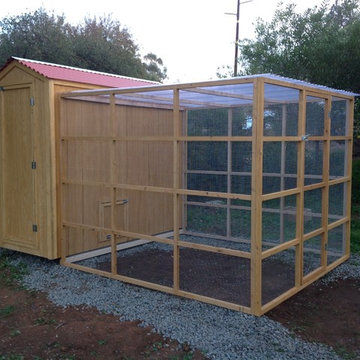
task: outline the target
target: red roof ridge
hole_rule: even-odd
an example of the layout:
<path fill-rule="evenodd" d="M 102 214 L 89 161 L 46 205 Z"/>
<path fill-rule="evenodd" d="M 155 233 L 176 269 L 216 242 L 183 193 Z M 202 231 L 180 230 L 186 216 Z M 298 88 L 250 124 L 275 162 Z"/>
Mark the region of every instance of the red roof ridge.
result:
<path fill-rule="evenodd" d="M 13 59 L 19 62 L 23 65 L 35 71 L 41 75 L 46 77 L 50 77 L 45 74 L 40 72 L 39 70 L 28 65 L 27 63 L 31 63 L 44 65 L 54 67 L 72 70 L 77 71 L 104 76 L 112 77 L 120 79 L 124 79 L 141 82 L 145 82 L 151 84 L 159 84 L 159 82 L 131 77 L 120 75 L 108 73 L 92 70 L 81 68 L 64 65 L 47 62 L 17 57 L 12 56 L 11 59 Z"/>

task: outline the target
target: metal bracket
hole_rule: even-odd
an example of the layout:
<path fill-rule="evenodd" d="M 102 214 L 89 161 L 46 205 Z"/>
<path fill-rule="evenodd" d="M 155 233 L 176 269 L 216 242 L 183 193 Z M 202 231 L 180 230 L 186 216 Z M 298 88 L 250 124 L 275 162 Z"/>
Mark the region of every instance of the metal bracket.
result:
<path fill-rule="evenodd" d="M 34 97 L 31 97 L 30 100 L 30 106 L 32 106 L 32 108 L 35 104 L 35 102 Z"/>
<path fill-rule="evenodd" d="M 2 86 L 0 86 L 0 91 L 5 91 L 4 87 Z"/>
<path fill-rule="evenodd" d="M 310 136 L 310 134 L 305 134 L 307 135 L 303 135 L 301 138 L 302 141 L 308 141 Z"/>
<path fill-rule="evenodd" d="M 32 227 L 33 232 L 37 232 L 38 231 L 38 227 L 37 224 L 33 224 Z"/>
<path fill-rule="evenodd" d="M 36 161 L 32 161 L 31 166 L 32 169 L 36 169 L 37 165 Z"/>

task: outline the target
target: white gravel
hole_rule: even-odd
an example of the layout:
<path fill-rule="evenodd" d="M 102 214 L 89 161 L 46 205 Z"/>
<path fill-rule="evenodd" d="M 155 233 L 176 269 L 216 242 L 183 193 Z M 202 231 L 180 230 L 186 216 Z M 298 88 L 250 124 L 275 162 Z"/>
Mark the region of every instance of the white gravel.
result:
<path fill-rule="evenodd" d="M 86 305 L 95 307 L 99 310 L 119 316 L 122 320 L 130 320 L 141 319 L 144 326 L 151 325 L 156 331 L 181 343 L 187 342 L 193 347 L 203 350 L 211 359 L 277 359 L 286 359 L 323 360 L 340 359 L 332 349 L 321 344 L 305 342 L 296 336 L 280 324 L 265 317 L 257 317 L 178 297 L 122 283 L 122 282 L 74 270 L 70 268 L 61 266 L 55 261 L 51 261 L 11 251 L 13 263 L 21 262 L 26 263 L 29 271 L 23 281 L 27 288 L 46 292 L 51 301 L 61 306 Z M 360 277 L 360 256 L 352 256 L 350 260 L 340 266 L 320 281 L 326 283 L 338 278 Z"/>

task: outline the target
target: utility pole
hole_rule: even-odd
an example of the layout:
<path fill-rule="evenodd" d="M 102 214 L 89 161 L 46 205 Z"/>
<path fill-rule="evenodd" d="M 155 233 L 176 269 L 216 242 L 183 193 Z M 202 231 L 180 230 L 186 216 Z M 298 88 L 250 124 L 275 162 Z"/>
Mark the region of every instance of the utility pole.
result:
<path fill-rule="evenodd" d="M 252 0 L 248 0 L 241 2 L 239 1 L 241 0 L 237 0 L 237 10 L 236 14 L 234 13 L 226 13 L 224 14 L 231 15 L 235 15 L 236 17 L 236 27 L 235 46 L 234 66 L 234 77 L 236 77 L 238 73 L 237 66 L 238 68 L 238 52 L 239 34 L 239 30 L 240 10 L 240 6 L 243 4 L 254 1 Z"/>
<path fill-rule="evenodd" d="M 235 49 L 234 68 L 234 77 L 236 77 L 238 73 L 237 69 L 238 63 L 238 51 L 239 33 L 239 28 L 240 10 L 240 0 L 237 0 L 237 4 L 236 23 L 236 30 L 235 45 Z"/>

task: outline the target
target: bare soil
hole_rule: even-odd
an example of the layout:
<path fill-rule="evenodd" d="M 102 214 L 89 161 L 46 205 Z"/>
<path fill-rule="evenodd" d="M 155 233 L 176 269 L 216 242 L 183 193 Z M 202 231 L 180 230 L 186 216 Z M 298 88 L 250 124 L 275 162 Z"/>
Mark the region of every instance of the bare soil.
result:
<path fill-rule="evenodd" d="M 140 321 L 121 321 L 115 316 L 100 313 L 95 308 L 75 307 L 63 308 L 55 305 L 49 301 L 43 293 L 25 290 L 13 285 L 6 285 L 0 280 L 0 360 L 43 359 L 117 359 L 121 360 L 140 359 L 206 359 L 205 355 L 199 351 L 191 349 L 188 344 L 180 344 L 152 331 L 150 327 L 139 327 Z"/>
<path fill-rule="evenodd" d="M 332 346 L 339 355 L 346 359 L 360 359 L 360 279 L 347 279 L 334 281 L 325 286 L 318 282 L 314 283 L 266 314 L 270 318 L 281 323 L 285 326 L 293 331 L 307 341 L 319 342 Z"/>

